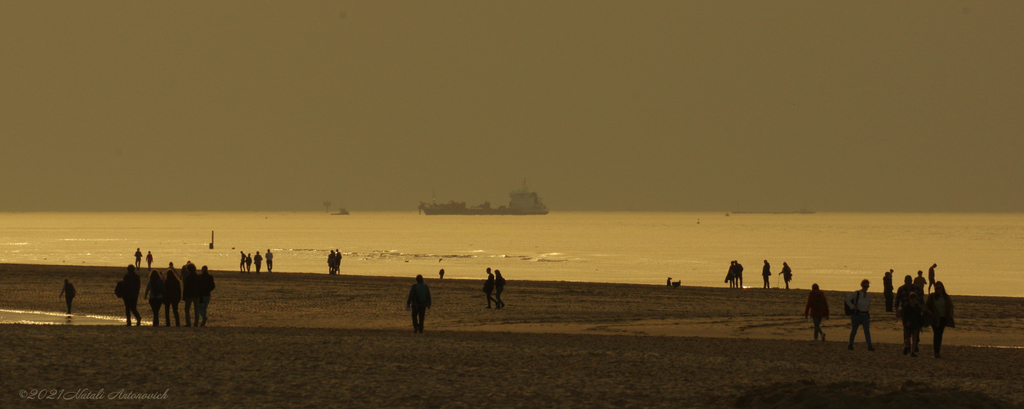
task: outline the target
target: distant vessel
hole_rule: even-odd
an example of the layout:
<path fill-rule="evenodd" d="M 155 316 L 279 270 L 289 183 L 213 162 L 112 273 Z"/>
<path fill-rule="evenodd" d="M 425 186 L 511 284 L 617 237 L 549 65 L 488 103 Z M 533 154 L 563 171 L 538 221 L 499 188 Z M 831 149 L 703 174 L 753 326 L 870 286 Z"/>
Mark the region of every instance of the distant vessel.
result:
<path fill-rule="evenodd" d="M 437 204 L 435 200 L 431 205 L 422 201 L 418 208 L 421 213 L 428 215 L 547 215 L 549 210 L 543 203 L 540 197 L 534 192 L 529 191 L 524 181 L 523 187 L 510 193 L 510 202 L 508 206 L 500 206 L 493 209 L 488 201 L 480 205 L 467 207 L 465 202 L 459 202 L 451 201 L 445 204 Z"/>
<path fill-rule="evenodd" d="M 816 212 L 811 210 L 805 209 L 801 209 L 800 211 L 788 212 L 766 212 L 744 211 L 735 211 L 731 213 L 735 214 L 815 214 Z"/>

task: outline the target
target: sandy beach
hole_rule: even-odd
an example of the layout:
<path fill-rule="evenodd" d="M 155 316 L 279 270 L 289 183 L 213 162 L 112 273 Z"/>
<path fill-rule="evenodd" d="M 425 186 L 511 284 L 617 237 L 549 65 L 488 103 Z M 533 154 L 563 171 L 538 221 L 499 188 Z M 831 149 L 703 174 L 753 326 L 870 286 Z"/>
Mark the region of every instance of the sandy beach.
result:
<path fill-rule="evenodd" d="M 906 401 L 941 407 L 1022 407 L 1024 370 L 1024 299 L 955 295 L 958 327 L 946 331 L 942 359 L 931 358 L 931 332 L 922 333 L 921 358 L 903 357 L 900 325 L 884 309 L 880 293 L 872 304 L 872 337 L 878 351 L 868 352 L 860 334 L 854 351 L 845 350 L 850 321 L 842 313 L 842 297 L 857 286 L 827 293 L 833 316 L 824 326 L 829 342 L 812 342 L 811 325 L 802 316 L 807 294 L 805 290 L 768 290 L 561 282 L 519 281 L 510 275 L 503 310 L 486 309 L 481 280 L 438 280 L 435 272 L 424 272 L 435 303 L 426 318 L 426 334 L 414 334 L 404 304 L 412 278 L 334 276 L 311 274 L 245 274 L 218 271 L 206 328 L 188 328 L 1 324 L 2 344 L 0 406 L 36 406 L 40 403 L 21 397 L 21 390 L 57 389 L 70 405 L 123 406 L 288 407 L 358 406 L 371 407 L 797 407 L 895 407 Z M 0 265 L 0 309 L 61 312 L 65 305 L 57 298 L 65 277 L 78 289 L 73 313 L 123 318 L 123 304 L 112 293 L 125 267 Z M 158 400 L 109 399 L 109 393 L 120 391 L 167 396 Z M 105 391 L 104 399 L 69 398 L 69 391 Z M 140 302 L 139 310 L 145 320 L 153 318 L 147 304 Z"/>

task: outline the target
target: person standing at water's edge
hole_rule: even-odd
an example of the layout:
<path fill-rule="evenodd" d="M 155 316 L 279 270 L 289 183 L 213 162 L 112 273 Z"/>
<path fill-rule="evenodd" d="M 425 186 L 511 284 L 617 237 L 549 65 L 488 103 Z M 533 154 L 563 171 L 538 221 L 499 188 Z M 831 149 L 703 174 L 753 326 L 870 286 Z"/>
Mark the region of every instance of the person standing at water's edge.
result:
<path fill-rule="evenodd" d="M 495 295 L 496 293 L 495 302 L 496 303 L 495 307 L 499 309 L 503 308 L 505 304 L 504 303 L 501 298 L 501 295 L 505 287 L 506 281 L 501 274 L 499 270 L 495 270 Z"/>
<path fill-rule="evenodd" d="M 737 260 L 735 267 L 735 276 L 738 281 L 737 288 L 743 288 L 743 266 Z"/>
<path fill-rule="evenodd" d="M 892 276 L 893 270 L 889 270 L 889 271 L 885 273 L 883 279 L 885 304 L 886 312 L 893 312 L 893 308 L 894 296 L 893 291 Z"/>
<path fill-rule="evenodd" d="M 253 261 L 253 259 L 250 252 L 246 257 L 245 260 L 245 267 L 246 273 L 250 273 L 251 272 L 251 268 Z"/>
<path fill-rule="evenodd" d="M 329 275 L 333 275 L 335 271 L 334 270 L 335 254 L 334 250 L 331 250 L 329 255 L 328 256 L 327 263 L 329 267 Z"/>
<path fill-rule="evenodd" d="M 268 273 L 272 273 L 273 261 L 273 254 L 270 249 L 267 249 L 265 256 L 266 264 Z"/>
<path fill-rule="evenodd" d="M 245 263 L 246 259 L 246 255 L 244 251 L 240 251 L 241 256 L 240 263 L 240 272 L 242 273 L 246 273 Z"/>
<path fill-rule="evenodd" d="M 147 263 L 147 269 L 152 269 L 152 264 L 154 260 L 153 256 L 150 251 L 147 251 L 146 259 Z"/>
<path fill-rule="evenodd" d="M 134 314 L 136 321 L 136 326 L 141 326 L 141 317 L 137 309 L 137 305 L 138 297 L 141 285 L 140 278 L 135 272 L 135 266 L 130 264 L 127 268 L 127 272 L 123 277 L 123 300 L 126 312 L 127 325 L 131 327 L 131 318 Z"/>
<path fill-rule="evenodd" d="M 135 257 L 135 262 L 134 267 L 137 269 L 141 268 L 141 264 L 142 258 L 143 256 L 141 252 L 141 248 L 137 248 L 137 250 L 134 255 Z"/>
<path fill-rule="evenodd" d="M 785 283 L 787 291 L 789 288 L 789 284 L 792 279 L 792 271 L 786 262 L 784 262 L 782 271 L 779 273 L 783 276 L 783 280 Z"/>
<path fill-rule="evenodd" d="M 207 320 L 207 312 L 211 299 L 211 293 L 215 288 L 215 284 L 213 276 L 209 274 L 208 267 L 204 265 L 201 269 L 202 273 L 199 277 L 200 281 L 199 286 L 199 300 L 197 308 L 196 325 L 205 327 Z M 200 315 L 202 318 L 202 323 L 199 322 Z"/>
<path fill-rule="evenodd" d="M 444 269 L 440 269 L 439 274 L 439 279 L 443 280 L 445 272 L 445 270 Z"/>
<path fill-rule="evenodd" d="M 869 313 L 870 301 L 870 295 L 867 291 L 870 285 L 870 281 L 866 279 L 861 282 L 861 290 L 854 292 L 847 296 L 845 301 L 846 305 L 851 312 L 851 321 L 852 327 L 849 339 L 848 349 L 853 351 L 853 346 L 858 327 L 863 326 L 865 338 L 869 351 L 874 351 L 871 341 L 870 332 L 870 317 Z"/>
<path fill-rule="evenodd" d="M 932 263 L 934 264 L 929 268 L 928 277 L 928 293 L 931 294 L 932 290 L 933 287 L 936 282 L 935 279 L 935 268 L 937 268 L 937 264 Z"/>
<path fill-rule="evenodd" d="M 76 296 L 76 291 L 73 285 L 66 278 L 59 297 L 59 298 L 64 297 L 67 307 L 67 314 L 70 315 L 71 313 L 72 302 L 74 297 Z"/>
<path fill-rule="evenodd" d="M 484 284 L 483 291 L 486 295 L 488 303 L 487 309 L 493 308 L 491 306 L 491 302 L 494 301 L 496 302 L 492 295 L 494 288 L 495 280 L 494 276 L 491 272 L 491 268 L 487 268 L 486 272 L 487 272 L 488 277 Z"/>
<path fill-rule="evenodd" d="M 763 288 L 768 289 L 770 288 L 770 277 L 772 274 L 770 271 L 770 265 L 768 261 L 764 259 L 764 263 L 762 271 L 763 283 Z"/>
<path fill-rule="evenodd" d="M 825 334 L 821 329 L 820 325 L 823 318 L 828 320 L 829 316 L 829 310 L 826 296 L 819 288 L 818 284 L 812 284 L 812 290 L 809 295 L 805 309 L 805 318 L 811 317 L 814 325 L 814 340 L 817 341 L 819 333 L 821 336 L 821 340 L 825 342 Z"/>
<path fill-rule="evenodd" d="M 407 307 L 412 313 L 412 319 L 414 328 L 414 332 L 423 333 L 424 327 L 425 312 L 431 305 L 431 295 L 428 287 L 424 282 L 422 275 L 416 275 L 416 283 L 411 288 L 407 300 Z"/>
<path fill-rule="evenodd" d="M 929 295 L 924 308 L 932 315 L 933 345 L 935 358 L 941 358 L 940 353 L 943 335 L 946 327 L 955 328 L 953 303 L 946 290 L 943 283 L 940 281 L 935 283 L 935 292 Z"/>
<path fill-rule="evenodd" d="M 164 303 L 165 283 L 156 270 L 152 270 L 149 276 L 147 287 L 145 291 L 144 297 L 148 299 L 150 305 L 153 313 L 153 326 L 159 326 L 159 315 L 160 308 Z"/>
<path fill-rule="evenodd" d="M 258 275 L 260 273 L 263 259 L 263 257 L 261 256 L 259 251 L 257 251 L 254 261 L 256 267 L 256 271 Z"/>

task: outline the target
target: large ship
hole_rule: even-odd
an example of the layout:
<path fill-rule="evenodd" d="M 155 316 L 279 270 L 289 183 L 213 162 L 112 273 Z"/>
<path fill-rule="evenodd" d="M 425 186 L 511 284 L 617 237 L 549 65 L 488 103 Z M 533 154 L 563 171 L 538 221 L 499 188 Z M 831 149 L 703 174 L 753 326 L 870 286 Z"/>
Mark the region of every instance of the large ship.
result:
<path fill-rule="evenodd" d="M 423 202 L 419 205 L 419 212 L 428 215 L 547 215 L 548 210 L 536 193 L 528 190 L 524 181 L 523 187 L 510 193 L 510 202 L 508 206 L 500 206 L 494 209 L 489 202 L 474 206 L 467 207 L 466 203 L 453 201 L 443 204 L 436 203 L 436 199 L 430 204 Z"/>

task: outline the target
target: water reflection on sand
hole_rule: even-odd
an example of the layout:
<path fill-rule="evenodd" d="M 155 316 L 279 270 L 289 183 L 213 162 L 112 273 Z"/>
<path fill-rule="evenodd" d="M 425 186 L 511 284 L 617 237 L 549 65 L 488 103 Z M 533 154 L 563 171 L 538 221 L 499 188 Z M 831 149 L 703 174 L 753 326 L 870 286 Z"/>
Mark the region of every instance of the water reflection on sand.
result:
<path fill-rule="evenodd" d="M 8 324 L 13 323 L 43 325 L 124 325 L 124 318 L 109 317 L 93 315 L 81 315 L 77 314 L 71 315 L 59 313 L 32 311 L 8 310 L 0 309 L 0 324 Z"/>

